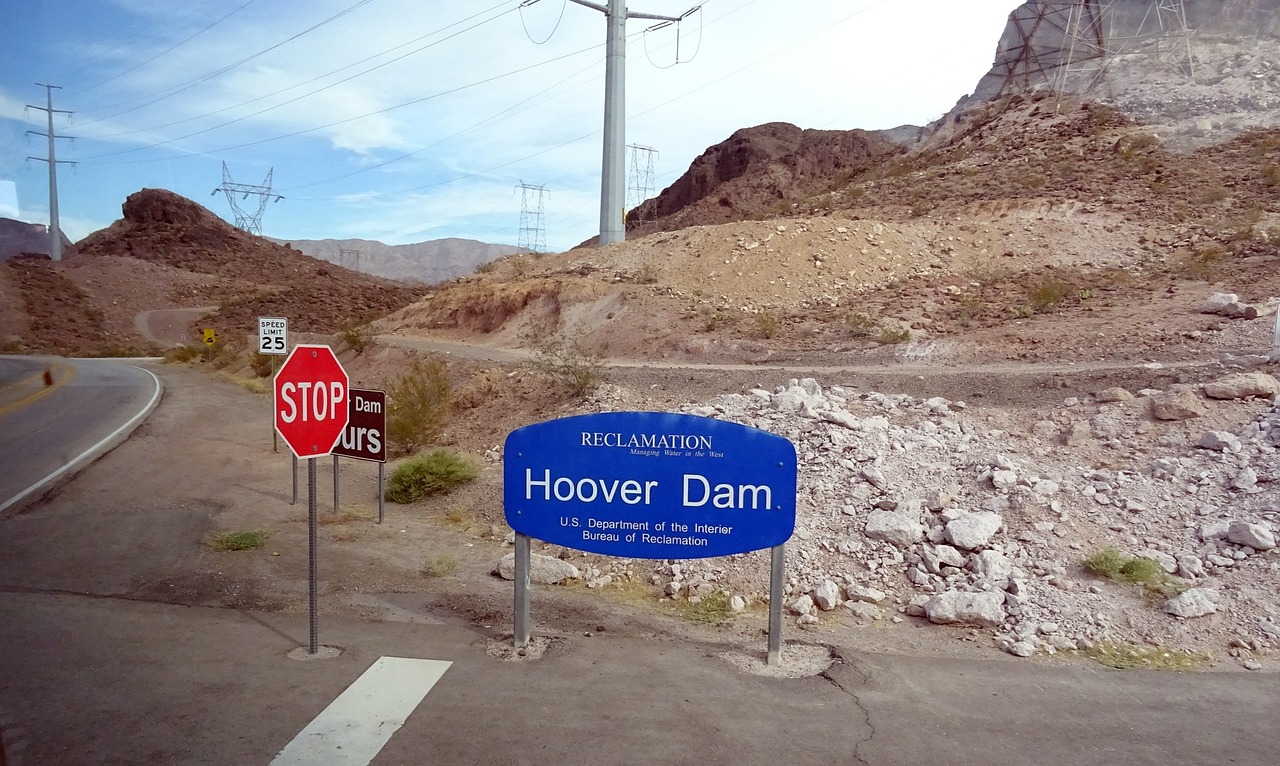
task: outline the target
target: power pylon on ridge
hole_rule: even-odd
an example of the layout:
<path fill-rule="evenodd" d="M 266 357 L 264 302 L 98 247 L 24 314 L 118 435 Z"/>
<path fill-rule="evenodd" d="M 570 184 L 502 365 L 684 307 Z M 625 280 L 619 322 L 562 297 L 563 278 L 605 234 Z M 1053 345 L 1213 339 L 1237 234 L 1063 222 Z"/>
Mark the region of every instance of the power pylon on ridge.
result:
<path fill-rule="evenodd" d="M 1194 66 L 1184 0 L 1150 0 L 1144 5 L 1125 3 L 1126 8 L 1122 13 L 1120 0 L 1041 0 L 1021 7 L 1009 16 L 1011 37 L 1001 42 L 1006 46 L 1002 64 L 1000 92 L 1018 91 L 1039 85 L 1051 85 L 1059 99 L 1067 92 L 1088 93 L 1102 82 L 1118 56 L 1134 52 L 1139 45 L 1146 45 L 1156 58 L 1194 80 Z"/>
<path fill-rule="evenodd" d="M 518 246 L 534 252 L 544 252 L 546 249 L 544 223 L 544 205 L 543 196 L 551 193 L 542 185 L 532 185 L 521 181 L 516 188 L 520 190 L 522 198 Z"/>
<path fill-rule="evenodd" d="M 55 148 L 55 139 L 66 139 L 71 137 L 55 135 L 53 124 L 53 114 L 58 113 L 71 115 L 71 111 L 54 109 L 52 103 L 52 89 L 61 89 L 60 86 L 36 83 L 46 89 L 46 106 L 27 105 L 27 108 L 43 111 L 47 113 L 47 132 L 34 131 L 28 130 L 27 134 L 46 136 L 48 140 L 48 158 L 29 156 L 28 159 L 48 162 L 49 172 L 50 222 L 49 226 L 50 244 L 50 259 L 56 261 L 62 260 L 62 236 L 60 226 L 56 168 L 59 163 L 70 164 L 76 163 L 56 159 Z"/>
<path fill-rule="evenodd" d="M 225 161 L 222 164 L 223 184 L 212 192 L 215 196 L 219 191 L 224 193 L 232 210 L 236 227 L 255 235 L 261 236 L 262 232 L 261 225 L 262 217 L 268 201 L 280 201 L 284 197 L 273 192 L 271 187 L 273 172 L 273 167 L 269 170 L 262 184 L 258 185 L 241 184 L 233 182 Z M 237 194 L 241 195 L 241 200 L 247 200 L 251 195 L 258 198 L 256 209 L 250 212 L 240 206 L 236 198 Z"/>
<path fill-rule="evenodd" d="M 643 222 L 643 211 L 639 208 L 649 197 L 654 188 L 654 173 L 655 159 L 658 155 L 658 150 L 653 148 L 636 144 L 630 144 L 626 147 L 630 150 L 630 168 L 628 188 L 628 201 L 626 207 L 630 210 L 637 210 L 635 223 Z"/>
<path fill-rule="evenodd" d="M 347 249 L 343 248 L 338 250 L 338 265 L 345 268 L 351 268 L 346 265 L 348 258 L 352 259 L 354 263 L 354 271 L 360 272 L 360 258 L 363 253 L 357 249 Z"/>

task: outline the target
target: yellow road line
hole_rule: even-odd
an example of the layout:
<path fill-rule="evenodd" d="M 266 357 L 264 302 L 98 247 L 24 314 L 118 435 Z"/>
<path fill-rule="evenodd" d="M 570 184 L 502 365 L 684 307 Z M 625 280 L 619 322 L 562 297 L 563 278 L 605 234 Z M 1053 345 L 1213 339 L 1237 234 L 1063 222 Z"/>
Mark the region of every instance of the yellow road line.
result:
<path fill-rule="evenodd" d="M 54 363 L 49 366 L 54 378 L 54 384 L 46 386 L 43 381 L 44 371 L 36 373 L 0 390 L 0 394 L 38 386 L 38 390 L 22 398 L 4 405 L 0 407 L 0 416 L 35 402 L 73 379 L 76 375 L 76 369 L 70 365 L 59 363 Z"/>

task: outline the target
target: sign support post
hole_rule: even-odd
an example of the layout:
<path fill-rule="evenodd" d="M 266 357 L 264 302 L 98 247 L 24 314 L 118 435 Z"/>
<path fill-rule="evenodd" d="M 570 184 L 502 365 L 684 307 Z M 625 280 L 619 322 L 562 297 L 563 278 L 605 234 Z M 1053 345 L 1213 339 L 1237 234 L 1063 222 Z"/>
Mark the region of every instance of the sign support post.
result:
<path fill-rule="evenodd" d="M 330 347 L 316 345 L 299 345 L 294 348 L 273 381 L 273 403 L 275 427 L 290 448 L 294 460 L 295 501 L 297 480 L 296 459 L 307 459 L 308 507 L 308 571 L 309 653 L 314 656 L 318 651 L 317 474 L 316 458 L 331 454 L 348 422 L 349 379 Z"/>
<path fill-rule="evenodd" d="M 298 459 L 296 455 L 291 455 L 292 473 L 292 496 L 291 505 L 296 505 L 298 498 Z"/>
<path fill-rule="evenodd" d="M 313 655 L 318 652 L 318 573 L 317 550 L 317 485 L 316 458 L 308 458 L 308 563 L 309 581 L 308 592 L 309 614 L 309 653 Z"/>
<path fill-rule="evenodd" d="M 384 463 L 379 461 L 378 466 L 378 524 L 382 524 L 384 520 L 384 494 L 385 490 L 384 477 Z"/>
<path fill-rule="evenodd" d="M 333 456 L 333 510 L 336 515 L 339 511 L 340 474 L 339 461 L 339 456 L 335 453 Z"/>
<path fill-rule="evenodd" d="M 529 595 L 530 573 L 530 537 L 520 533 L 515 534 L 515 561 L 514 580 L 515 602 L 513 630 L 514 634 L 514 646 L 518 649 L 526 647 L 529 639 L 529 622 L 530 602 Z"/>
<path fill-rule="evenodd" d="M 782 607 L 784 582 L 785 556 L 785 543 L 772 547 L 771 552 L 771 567 L 769 609 L 769 624 L 767 664 L 772 666 L 781 664 L 782 624 Z"/>
<path fill-rule="evenodd" d="M 623 558 L 656 559 L 708 558 L 771 549 L 768 665 L 781 663 L 785 544 L 795 531 L 797 457 L 794 445 L 783 436 L 718 419 L 672 413 L 612 412 L 568 417 L 520 428 L 508 435 L 503 452 L 504 516 L 515 533 L 513 644 L 518 650 L 529 643 L 531 538 L 587 552 Z"/>

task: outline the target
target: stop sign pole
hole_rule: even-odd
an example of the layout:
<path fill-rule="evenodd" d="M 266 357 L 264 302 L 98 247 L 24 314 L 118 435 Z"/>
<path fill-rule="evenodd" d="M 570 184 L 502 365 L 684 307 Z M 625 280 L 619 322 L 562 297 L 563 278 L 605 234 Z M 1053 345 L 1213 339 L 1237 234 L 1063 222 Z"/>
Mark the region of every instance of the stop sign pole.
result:
<path fill-rule="evenodd" d="M 349 378 L 329 346 L 300 344 L 291 351 L 273 380 L 273 406 L 275 427 L 295 456 L 308 462 L 309 613 L 310 617 L 309 653 L 315 655 L 318 650 L 318 602 L 316 458 L 330 454 L 347 426 L 348 416 Z"/>

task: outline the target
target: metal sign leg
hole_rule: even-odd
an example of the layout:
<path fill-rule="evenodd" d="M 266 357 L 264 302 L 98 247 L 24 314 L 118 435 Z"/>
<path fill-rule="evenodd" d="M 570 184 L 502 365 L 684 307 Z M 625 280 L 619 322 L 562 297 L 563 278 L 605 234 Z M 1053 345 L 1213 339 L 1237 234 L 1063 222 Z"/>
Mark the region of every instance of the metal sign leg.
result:
<path fill-rule="evenodd" d="M 529 638 L 529 620 L 530 540 L 528 536 L 519 533 L 515 535 L 514 644 L 517 649 L 527 646 Z"/>
<path fill-rule="evenodd" d="M 378 514 L 378 524 L 382 524 L 384 520 L 384 463 L 378 462 L 378 484 L 377 488 Z"/>
<path fill-rule="evenodd" d="M 784 581 L 785 557 L 785 544 L 776 546 L 771 549 L 771 568 L 769 610 L 769 626 L 767 664 L 771 666 L 781 664 L 782 626 L 782 608 Z"/>
<path fill-rule="evenodd" d="M 291 455 L 292 475 L 292 496 L 291 505 L 296 505 L 298 498 L 298 459 L 296 455 Z"/>
<path fill-rule="evenodd" d="M 316 458 L 309 458 L 308 463 L 308 504 L 309 522 L 308 526 L 309 574 L 309 654 L 316 654 L 318 650 L 318 592 L 317 541 L 317 497 Z"/>
<path fill-rule="evenodd" d="M 333 457 L 333 509 L 336 515 L 339 511 L 339 487 L 340 483 L 339 456 L 335 454 Z"/>

